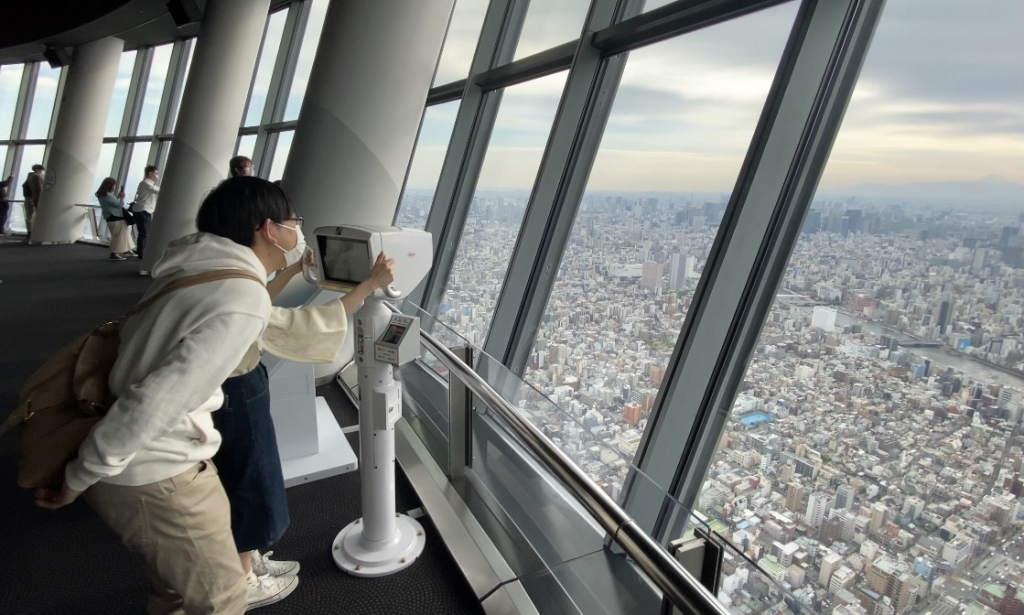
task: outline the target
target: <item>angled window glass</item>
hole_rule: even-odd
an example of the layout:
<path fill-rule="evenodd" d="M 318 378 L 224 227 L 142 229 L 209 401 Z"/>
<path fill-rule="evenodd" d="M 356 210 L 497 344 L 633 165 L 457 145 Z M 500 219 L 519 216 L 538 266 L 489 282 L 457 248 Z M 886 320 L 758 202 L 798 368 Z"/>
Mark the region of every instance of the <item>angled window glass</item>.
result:
<path fill-rule="evenodd" d="M 269 15 L 268 20 L 246 112 L 243 126 L 255 126 L 260 124 L 267 99 L 271 80 L 278 53 L 281 43 L 288 10 L 281 10 Z"/>
<path fill-rule="evenodd" d="M 454 8 L 433 82 L 434 86 L 450 83 L 467 77 L 479 37 L 488 4 L 488 0 L 457 0 Z"/>
<path fill-rule="evenodd" d="M 578 39 L 581 33 L 590 3 L 588 0 L 532 0 L 529 5 L 526 17 L 513 60 L 529 56 L 564 43 Z"/>
<path fill-rule="evenodd" d="M 602 438 L 632 462 L 665 373 L 674 347 L 768 93 L 796 12 L 792 3 L 712 26 L 630 53 L 590 177 L 523 378 L 550 398 L 568 405 L 591 425 L 602 425 Z M 590 465 L 593 480 L 620 490 L 622 477 L 611 463 Z"/>
<path fill-rule="evenodd" d="M 118 136 L 122 125 L 137 52 L 133 50 L 121 54 L 110 107 L 108 111 L 104 135 L 110 137 Z"/>
<path fill-rule="evenodd" d="M 439 319 L 477 346 L 482 346 L 490 327 L 495 303 L 500 292 L 530 194 L 566 79 L 566 72 L 561 72 L 505 89 L 453 267 L 439 311 Z"/>
<path fill-rule="evenodd" d="M 56 97 L 62 68 L 50 68 L 48 64 L 42 63 L 39 68 L 34 97 L 31 104 L 31 112 L 27 129 L 26 139 L 43 139 L 48 138 L 51 121 L 55 108 Z"/>
<path fill-rule="evenodd" d="M 99 187 L 103 179 L 112 176 L 112 167 L 117 145 L 114 143 L 104 143 L 101 147 L 100 154 L 93 181 L 86 195 L 83 195 L 81 203 L 92 203 L 96 201 L 95 192 Z M 122 182 L 118 182 L 118 190 L 123 186 L 125 189 L 127 199 L 126 203 L 130 201 L 131 194 L 128 194 L 128 187 Z"/>
<path fill-rule="evenodd" d="M 131 155 L 126 175 L 126 177 L 120 182 L 126 186 L 126 198 L 130 201 L 135 199 L 136 190 L 138 186 L 144 179 L 144 169 L 149 163 L 148 161 L 152 144 L 149 140 L 132 144 L 131 149 Z"/>
<path fill-rule="evenodd" d="M 288 121 L 297 119 L 308 82 L 324 22 L 328 4 L 328 0 L 311 0 L 312 2 L 301 44 L 295 71 L 283 119 Z"/>
<path fill-rule="evenodd" d="M 239 138 L 238 146 L 235 155 L 240 155 L 248 157 L 251 159 L 254 157 L 254 153 L 257 136 L 255 135 L 244 135 Z"/>
<path fill-rule="evenodd" d="M 177 118 L 180 112 L 180 106 L 184 90 L 187 84 L 193 57 L 193 53 L 195 46 L 194 41 L 193 44 L 188 46 L 186 51 L 187 55 L 184 70 L 184 74 L 182 80 L 182 86 L 177 93 L 177 97 L 174 114 L 171 119 L 169 131 L 173 133 L 176 123 Z"/>
<path fill-rule="evenodd" d="M 157 118 L 162 96 L 167 80 L 173 44 L 165 44 L 154 49 L 151 60 L 151 64 L 136 135 L 151 135 L 155 133 Z"/>
<path fill-rule="evenodd" d="M 263 174 L 263 168 L 260 169 L 261 176 L 272 181 L 281 179 L 283 175 L 295 130 L 290 130 L 279 134 L 277 142 L 269 172 Z M 261 167 L 265 167 L 264 163 Z"/>
<path fill-rule="evenodd" d="M 868 596 L 878 612 L 917 614 L 999 610 L 1010 604 L 1020 571 L 1021 420 L 1024 415 L 1024 346 L 1020 343 L 1024 240 L 1020 216 L 1024 189 L 1024 55 L 1019 34 L 1024 5 L 1014 0 L 978 4 L 891 2 L 886 5 L 823 176 L 750 363 L 696 505 L 740 552 L 766 569 L 778 570 L 785 557 L 804 562 L 804 583 L 789 586 L 808 611 L 855 596 Z M 723 581 L 725 597 L 735 604 L 775 604 L 751 576 Z"/>
<path fill-rule="evenodd" d="M 429 107 L 426 110 L 398 211 L 395 219 L 398 226 L 420 229 L 425 228 L 432 201 L 451 136 L 459 106 L 459 101 L 452 101 Z"/>
<path fill-rule="evenodd" d="M 25 65 L 21 64 L 0 66 L 0 140 L 6 140 L 12 137 L 13 121 Z"/>

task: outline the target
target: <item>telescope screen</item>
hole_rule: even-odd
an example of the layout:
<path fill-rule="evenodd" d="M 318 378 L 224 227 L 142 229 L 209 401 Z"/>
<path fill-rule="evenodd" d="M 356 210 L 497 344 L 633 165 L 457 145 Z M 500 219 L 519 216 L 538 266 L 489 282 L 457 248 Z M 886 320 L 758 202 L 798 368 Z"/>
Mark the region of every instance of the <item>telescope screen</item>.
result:
<path fill-rule="evenodd" d="M 328 281 L 356 285 L 369 277 L 372 264 L 370 260 L 368 244 L 364 241 L 334 237 L 319 236 L 324 274 Z"/>

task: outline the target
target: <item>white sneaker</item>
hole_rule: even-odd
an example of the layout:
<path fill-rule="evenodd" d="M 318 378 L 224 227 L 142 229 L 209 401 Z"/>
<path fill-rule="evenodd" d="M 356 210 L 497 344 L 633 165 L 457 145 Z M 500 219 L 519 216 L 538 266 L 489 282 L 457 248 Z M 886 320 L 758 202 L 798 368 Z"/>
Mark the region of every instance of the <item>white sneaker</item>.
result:
<path fill-rule="evenodd" d="M 262 555 L 258 550 L 253 552 L 252 559 L 252 569 L 258 575 L 282 576 L 289 575 L 297 575 L 300 569 L 300 564 L 296 561 L 288 561 L 284 560 L 280 561 L 271 560 L 272 550 Z"/>
<path fill-rule="evenodd" d="M 267 575 L 257 576 L 253 571 L 247 574 L 248 592 L 248 602 L 246 611 L 251 610 L 281 601 L 293 592 L 299 583 L 296 575 L 289 575 L 277 577 Z"/>

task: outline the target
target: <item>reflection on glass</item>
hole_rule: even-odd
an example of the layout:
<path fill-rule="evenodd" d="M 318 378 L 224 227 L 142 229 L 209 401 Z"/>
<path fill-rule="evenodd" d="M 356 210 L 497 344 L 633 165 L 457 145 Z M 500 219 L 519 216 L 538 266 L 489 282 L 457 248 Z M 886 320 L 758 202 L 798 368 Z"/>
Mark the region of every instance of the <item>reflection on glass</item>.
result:
<path fill-rule="evenodd" d="M 137 51 L 128 51 L 121 54 L 110 108 L 109 108 L 105 127 L 104 135 L 110 137 L 119 135 L 122 124 Z"/>
<path fill-rule="evenodd" d="M 490 327 L 494 308 L 518 233 L 567 75 L 561 72 L 511 87 L 505 90 L 462 237 L 439 311 L 439 318 L 466 337 L 473 345 L 482 346 Z"/>
<path fill-rule="evenodd" d="M 84 203 L 91 203 L 96 200 L 95 193 L 103 179 L 112 176 L 112 171 L 113 161 L 116 150 L 116 143 L 106 143 L 101 146 L 100 155 L 95 174 L 94 179 L 89 189 L 79 202 Z M 124 182 L 119 182 L 118 187 L 124 186 Z"/>
<path fill-rule="evenodd" d="M 1024 5 L 1009 0 L 979 4 L 929 3 L 926 20 L 919 3 L 889 3 L 881 19 L 836 143 L 696 504 L 735 547 L 779 579 L 807 606 L 857 601 L 872 613 L 1008 612 L 1022 575 L 1021 461 L 1024 379 L 1019 311 L 1024 254 L 1020 212 L 1024 185 L 1024 113 L 1020 104 L 1024 57 L 1019 37 Z M 756 612 L 767 612 L 781 600 L 750 577 L 727 580 L 731 596 Z"/>
<path fill-rule="evenodd" d="M 14 116 L 24 70 L 24 64 L 0 65 L 0 140 L 5 140 L 11 137 Z"/>
<path fill-rule="evenodd" d="M 172 115 L 168 131 L 173 133 L 175 128 L 177 118 L 180 113 L 180 106 L 184 90 L 187 84 L 191 66 L 195 44 L 187 46 L 186 54 L 187 54 L 183 77 L 181 82 L 182 86 L 176 94 L 177 98 L 173 117 Z"/>
<path fill-rule="evenodd" d="M 514 58 L 516 60 L 579 38 L 590 3 L 588 0 L 534 0 L 530 3 Z"/>
<path fill-rule="evenodd" d="M 46 64 L 40 64 L 35 92 L 31 106 L 31 111 L 28 124 L 26 138 L 31 139 L 44 139 L 49 137 L 50 124 L 55 107 L 56 95 L 62 68 L 51 68 Z"/>
<path fill-rule="evenodd" d="M 458 110 L 459 101 L 452 101 L 438 105 L 432 106 L 426 109 L 405 188 L 396 217 L 396 224 L 404 227 L 420 229 L 425 228 L 433 197 Z"/>
<path fill-rule="evenodd" d="M 274 13 L 269 16 L 262 46 L 243 126 L 255 126 L 260 124 L 267 98 L 271 79 L 278 52 L 281 42 L 288 11 L 287 9 Z"/>
<path fill-rule="evenodd" d="M 155 134 L 157 117 L 162 96 L 167 80 L 173 44 L 167 44 L 154 48 L 151 60 L 151 65 L 136 135 L 150 135 Z"/>
<path fill-rule="evenodd" d="M 245 135 L 240 137 L 237 150 L 234 155 L 240 155 L 248 157 L 252 159 L 254 155 L 254 151 L 257 138 L 257 135 Z"/>
<path fill-rule="evenodd" d="M 281 132 L 278 138 L 277 146 L 272 159 L 269 173 L 262 176 L 273 181 L 281 179 L 285 168 L 292 141 L 294 135 L 294 131 Z"/>
<path fill-rule="evenodd" d="M 434 86 L 442 85 L 467 77 L 478 40 L 488 4 L 488 0 L 457 0 L 447 32 L 433 82 Z"/>
<path fill-rule="evenodd" d="M 23 201 L 22 185 L 27 179 L 33 165 L 38 164 L 45 164 L 43 158 L 45 151 L 45 145 L 26 145 L 22 148 L 22 157 L 19 167 L 13 174 L 16 186 L 10 196 L 13 200 Z M 13 231 L 23 233 L 27 232 L 25 222 L 24 207 L 22 202 L 11 205 L 8 223 L 9 228 Z"/>
<path fill-rule="evenodd" d="M 794 15 L 793 7 L 785 6 L 631 52 L 602 140 L 524 375 L 526 381 L 589 425 L 602 428 L 598 439 L 613 444 L 626 463 L 632 463 L 709 251 L 765 99 Z M 730 61 L 724 61 L 716 48 L 723 43 L 734 47 Z"/>
<path fill-rule="evenodd" d="M 126 176 L 122 179 L 120 183 L 126 185 L 126 198 L 131 201 L 135 199 L 136 190 L 138 186 L 144 179 L 144 170 L 148 163 L 152 142 L 146 141 L 132 144 L 131 156 Z"/>
<path fill-rule="evenodd" d="M 308 81 L 323 25 L 328 4 L 328 0 L 311 0 L 311 6 L 302 40 L 298 59 L 283 119 L 287 121 L 294 120 L 298 118 L 302 100 L 307 87 Z"/>

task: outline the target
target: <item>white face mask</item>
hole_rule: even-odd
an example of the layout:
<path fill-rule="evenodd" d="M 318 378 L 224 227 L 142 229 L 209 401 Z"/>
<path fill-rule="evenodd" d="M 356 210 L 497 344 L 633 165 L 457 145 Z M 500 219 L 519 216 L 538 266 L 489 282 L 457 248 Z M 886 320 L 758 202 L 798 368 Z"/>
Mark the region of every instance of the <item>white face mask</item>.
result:
<path fill-rule="evenodd" d="M 291 266 L 301 261 L 304 256 L 306 249 L 306 242 L 304 236 L 298 228 L 292 227 L 278 223 L 274 223 L 279 226 L 290 230 L 296 233 L 297 238 L 296 245 L 291 249 L 286 250 L 279 245 L 275 244 L 284 254 L 286 267 Z"/>

